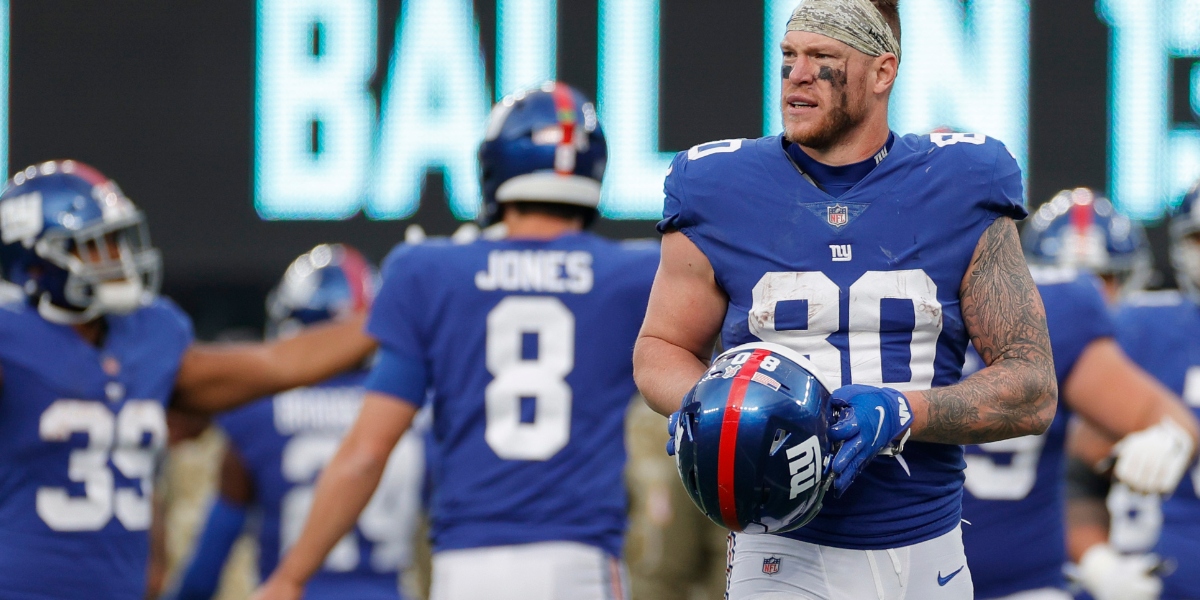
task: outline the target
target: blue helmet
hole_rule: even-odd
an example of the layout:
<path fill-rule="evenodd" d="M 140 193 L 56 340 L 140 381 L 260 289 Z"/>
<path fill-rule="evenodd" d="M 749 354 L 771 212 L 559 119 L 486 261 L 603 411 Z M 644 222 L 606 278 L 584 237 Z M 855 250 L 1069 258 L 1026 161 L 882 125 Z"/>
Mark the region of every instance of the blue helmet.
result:
<path fill-rule="evenodd" d="M 156 295 L 161 281 L 161 255 L 151 244 L 144 216 L 111 180 L 92 167 L 74 160 L 44 162 L 16 173 L 0 194 L 0 264 L 5 278 L 23 289 L 45 319 L 60 323 L 82 323 L 109 313 L 128 313 Z"/>
<path fill-rule="evenodd" d="M 321 244 L 297 258 L 287 269 L 283 278 L 268 296 L 266 304 L 268 317 L 267 338 L 289 337 L 306 326 L 371 307 L 378 285 L 378 274 L 372 265 L 352 246 L 340 244 Z"/>
<path fill-rule="evenodd" d="M 1193 297 L 1200 296 L 1200 241 L 1195 237 L 1200 231 L 1200 180 L 1198 180 L 1184 197 L 1182 202 L 1172 214 L 1169 228 L 1171 243 L 1171 260 L 1179 288 Z"/>
<path fill-rule="evenodd" d="M 1034 265 L 1076 268 L 1104 276 L 1116 276 L 1123 290 L 1139 289 L 1147 283 L 1151 274 L 1152 257 L 1144 230 L 1138 223 L 1117 212 L 1109 200 L 1086 188 L 1061 191 L 1037 210 L 1023 231 L 1023 243 L 1027 259 Z"/>
<path fill-rule="evenodd" d="M 508 96 L 495 105 L 489 117 L 484 140 L 479 149 L 483 203 L 481 218 L 486 226 L 500 221 L 501 203 L 521 201 L 566 204 L 596 209 L 600 203 L 601 183 L 607 161 L 607 145 L 592 102 L 580 92 L 563 83 L 549 82 L 540 87 Z M 595 217 L 592 212 L 587 224 Z"/>
<path fill-rule="evenodd" d="M 784 346 L 762 342 L 742 345 L 720 355 L 696 386 L 685 396 L 675 434 L 677 468 L 692 501 L 714 522 L 730 530 L 751 533 L 780 533 L 800 528 L 817 515 L 832 478 L 826 476 L 832 449 L 826 433 L 832 421 L 829 386 L 809 360 Z"/>

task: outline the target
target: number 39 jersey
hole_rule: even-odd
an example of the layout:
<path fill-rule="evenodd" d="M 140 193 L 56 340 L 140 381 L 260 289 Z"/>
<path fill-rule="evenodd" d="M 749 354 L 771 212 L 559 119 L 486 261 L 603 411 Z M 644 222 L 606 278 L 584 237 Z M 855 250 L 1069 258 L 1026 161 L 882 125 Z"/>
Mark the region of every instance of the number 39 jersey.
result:
<path fill-rule="evenodd" d="M 0 594 L 7 598 L 141 598 L 145 592 L 151 510 L 151 489 L 156 456 L 166 439 L 164 408 L 173 388 L 182 355 L 193 340 L 190 321 L 175 305 L 162 298 L 126 316 L 107 316 L 108 331 L 102 348 L 89 345 L 71 327 L 49 323 L 24 301 L 0 305 L 0 571 Z"/>
<path fill-rule="evenodd" d="M 875 169 L 844 195 L 834 199 L 809 182 L 786 154 L 781 137 L 714 142 L 677 155 L 665 183 L 666 199 L 660 231 L 682 231 L 707 256 L 729 301 L 721 332 L 721 345 L 726 348 L 757 340 L 783 344 L 808 357 L 836 387 L 852 383 L 918 390 L 958 383 L 968 338 L 959 305 L 959 288 L 982 232 L 999 216 L 1024 218 L 1019 167 L 1002 143 L 972 133 L 900 137 Z M 960 446 L 911 442 L 900 459 L 876 457 L 841 499 L 828 496 L 820 514 L 806 526 L 785 536 L 813 543 L 853 549 L 893 548 L 923 542 L 953 530 L 959 523 L 963 460 Z"/>
<path fill-rule="evenodd" d="M 1069 412 L 1061 399 L 1055 418 L 1046 433 L 966 447 L 967 468 L 963 504 L 963 540 L 978 599 L 998 598 L 1024 591 L 1065 586 L 1063 566 L 1068 560 L 1065 546 L 1064 449 Z M 1058 384 L 1060 391 L 1082 353 L 1094 340 L 1114 337 L 1114 328 L 1095 277 L 1061 269 L 1033 269 L 1033 273 L 1045 307 Z M 964 377 L 983 366 L 972 349 Z"/>
<path fill-rule="evenodd" d="M 1131 297 L 1116 313 L 1117 340 L 1132 360 L 1183 399 L 1196 416 L 1200 416 L 1200 306 L 1192 299 L 1176 292 L 1149 292 Z M 1200 570 L 1194 567 L 1200 563 L 1200 466 L 1193 464 L 1174 493 L 1162 501 L 1162 524 L 1159 539 L 1153 551 L 1166 560 L 1177 563 L 1180 567 L 1163 577 L 1163 599 L 1195 598 L 1200 587 Z"/>
<path fill-rule="evenodd" d="M 294 389 L 254 403 L 218 417 L 218 422 L 229 436 L 232 447 L 252 478 L 255 508 L 261 511 L 258 564 L 263 581 L 275 569 L 282 555 L 298 538 L 313 501 L 315 480 L 337 450 L 344 435 L 358 415 L 364 392 L 362 385 L 366 372 L 342 374 L 316 386 Z M 404 436 L 393 452 L 380 483 L 353 531 L 347 534 L 329 554 L 321 570 L 307 583 L 305 598 L 398 598 L 397 583 L 398 571 L 410 562 L 424 471 L 421 431 L 413 430 Z"/>
<path fill-rule="evenodd" d="M 397 247 L 385 262 L 382 287 L 367 328 L 386 350 L 423 366 L 433 410 L 431 529 L 435 551 L 547 541 L 576 541 L 619 555 L 625 523 L 626 495 L 622 477 L 625 456 L 623 418 L 635 390 L 632 378 L 632 349 L 643 318 L 659 254 L 657 244 L 614 242 L 585 232 L 546 241 L 480 240 L 465 245 L 439 241 Z"/>

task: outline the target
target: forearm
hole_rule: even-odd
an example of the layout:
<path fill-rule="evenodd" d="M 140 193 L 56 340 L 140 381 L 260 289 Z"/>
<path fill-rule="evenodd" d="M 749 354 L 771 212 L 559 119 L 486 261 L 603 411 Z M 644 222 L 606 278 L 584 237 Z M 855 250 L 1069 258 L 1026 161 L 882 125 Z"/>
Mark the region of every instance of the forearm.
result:
<path fill-rule="evenodd" d="M 1056 412 L 1057 387 L 1052 364 L 1049 360 L 1040 363 L 1021 359 L 1007 359 L 995 363 L 957 384 L 920 392 L 906 392 L 914 413 L 912 440 L 952 444 L 977 444 L 1023 436 L 1040 434 L 1048 428 Z"/>
<path fill-rule="evenodd" d="M 380 457 L 371 452 L 357 449 L 345 443 L 319 477 L 315 492 L 314 501 L 299 539 L 289 550 L 271 578 L 280 578 L 302 585 L 320 568 L 330 550 L 354 525 L 359 515 L 368 503 L 383 474 L 386 464 L 386 455 Z"/>
<path fill-rule="evenodd" d="M 639 337 L 635 345 L 633 358 L 635 381 L 650 408 L 665 416 L 679 410 L 683 398 L 703 375 L 708 366 L 707 362 L 686 349 L 656 337 L 643 335 Z"/>
<path fill-rule="evenodd" d="M 1108 542 L 1108 522 L 1110 517 L 1103 500 L 1090 499 L 1070 499 L 1067 503 L 1066 515 L 1068 528 L 1067 547 L 1069 558 L 1074 562 L 1078 562 L 1091 546 Z"/>
<path fill-rule="evenodd" d="M 186 410 L 209 413 L 227 410 L 258 398 L 296 387 L 314 384 L 361 364 L 375 348 L 375 341 L 363 332 L 363 318 L 359 316 L 338 322 L 314 326 L 293 338 L 261 344 L 196 344 L 186 353 L 177 378 L 175 405 Z"/>

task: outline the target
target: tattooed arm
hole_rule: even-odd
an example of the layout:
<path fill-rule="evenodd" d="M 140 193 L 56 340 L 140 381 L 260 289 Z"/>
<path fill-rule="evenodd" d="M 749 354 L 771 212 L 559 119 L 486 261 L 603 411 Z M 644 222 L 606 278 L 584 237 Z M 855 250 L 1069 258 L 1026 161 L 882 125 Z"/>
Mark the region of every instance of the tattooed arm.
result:
<path fill-rule="evenodd" d="M 920 392 L 905 392 L 915 414 L 911 439 L 952 444 L 974 444 L 1042 433 L 1050 424 L 1056 411 L 1057 385 L 1043 304 L 1024 259 L 1014 223 L 1010 218 L 1001 217 L 988 227 L 980 239 L 960 288 L 961 311 L 970 337 L 987 367 L 957 384 Z"/>

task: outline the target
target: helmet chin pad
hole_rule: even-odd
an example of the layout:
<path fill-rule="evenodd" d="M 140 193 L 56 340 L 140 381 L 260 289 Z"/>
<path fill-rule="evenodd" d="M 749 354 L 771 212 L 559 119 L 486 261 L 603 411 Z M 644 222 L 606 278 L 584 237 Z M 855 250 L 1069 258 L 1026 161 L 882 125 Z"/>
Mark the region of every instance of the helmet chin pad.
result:
<path fill-rule="evenodd" d="M 145 289 L 141 278 L 132 278 L 120 281 L 112 281 L 100 283 L 93 286 L 94 304 L 99 304 L 101 312 L 108 314 L 126 314 L 136 309 L 141 304 Z"/>

